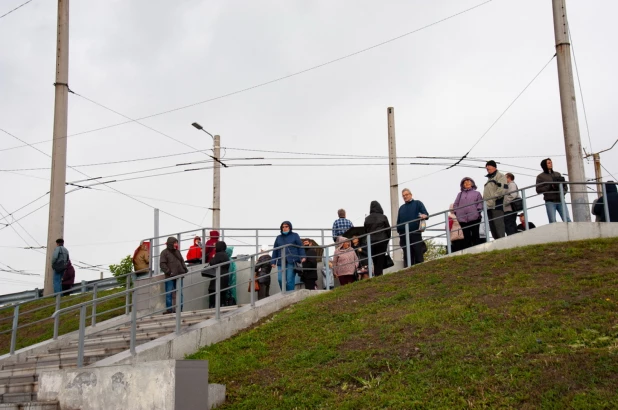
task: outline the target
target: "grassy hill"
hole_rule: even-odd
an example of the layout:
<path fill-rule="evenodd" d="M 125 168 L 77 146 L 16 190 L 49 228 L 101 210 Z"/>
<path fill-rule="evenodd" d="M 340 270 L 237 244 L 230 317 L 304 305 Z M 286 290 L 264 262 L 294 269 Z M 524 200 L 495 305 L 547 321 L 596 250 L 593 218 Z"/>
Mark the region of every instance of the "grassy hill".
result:
<path fill-rule="evenodd" d="M 268 409 L 283 408 L 399 409 L 422 408 L 583 408 L 618 408 L 618 242 L 618 238 L 543 245 L 443 259 L 417 266 L 409 270 L 348 286 L 308 299 L 274 315 L 229 340 L 203 349 L 188 358 L 210 360 L 210 382 L 227 384 L 228 400 L 224 408 Z"/>

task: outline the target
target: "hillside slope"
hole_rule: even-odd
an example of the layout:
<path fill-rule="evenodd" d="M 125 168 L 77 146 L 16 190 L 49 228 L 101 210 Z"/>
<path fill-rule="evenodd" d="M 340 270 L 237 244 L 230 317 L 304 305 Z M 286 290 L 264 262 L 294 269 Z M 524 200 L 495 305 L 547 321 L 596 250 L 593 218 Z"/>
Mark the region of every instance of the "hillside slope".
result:
<path fill-rule="evenodd" d="M 618 408 L 618 238 L 524 247 L 513 250 L 446 258 L 373 280 L 358 283 L 308 299 L 269 318 L 229 340 L 203 349 L 189 358 L 210 360 L 210 381 L 227 385 L 228 401 L 224 408 L 268 409 L 279 408 L 340 408 L 347 409 L 384 408 Z"/>

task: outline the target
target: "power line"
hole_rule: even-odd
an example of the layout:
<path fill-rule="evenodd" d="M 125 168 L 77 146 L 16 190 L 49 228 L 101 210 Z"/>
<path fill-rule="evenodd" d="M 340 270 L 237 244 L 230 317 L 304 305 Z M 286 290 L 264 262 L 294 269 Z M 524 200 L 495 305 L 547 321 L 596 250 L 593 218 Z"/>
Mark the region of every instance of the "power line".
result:
<path fill-rule="evenodd" d="M 616 178 L 601 164 L 601 166 L 614 180 L 616 183 Z"/>
<path fill-rule="evenodd" d="M 291 78 L 347 59 L 406 37 L 447 21 L 474 10 L 487 4 L 494 0 L 488 0 L 479 4 L 411 31 L 346 55 L 284 76 L 255 85 L 241 89 L 208 99 L 194 103 L 138 118 L 127 121 L 93 129 L 70 135 L 60 138 L 67 138 L 103 130 L 159 116 L 197 106 L 239 94 L 259 88 Z M 16 149 L 24 146 L 18 146 L 0 150 L 1 151 Z M 53 140 L 44 140 L 32 144 L 39 144 L 48 142 Z"/>
<path fill-rule="evenodd" d="M 549 60 L 542 68 L 524 88 L 507 107 L 490 126 L 478 139 L 472 146 L 467 153 L 462 156 L 459 160 L 452 165 L 447 168 L 451 168 L 455 166 L 465 159 L 468 155 L 480 142 L 491 130 L 508 111 L 523 94 L 541 74 L 546 68 L 553 60 L 557 56 L 554 54 Z"/>
<path fill-rule="evenodd" d="M 40 247 L 42 246 L 19 222 L 15 222 L 36 244 Z M 31 247 L 31 245 L 22 237 L 12 225 L 12 223 L 9 224 L 18 235 L 25 242 L 27 246 Z M 5 207 L 1 204 L 0 203 L 0 207 L 6 212 L 8 217 L 8 212 Z M 0 216 L 4 217 L 0 211 Z"/>
<path fill-rule="evenodd" d="M 570 28 L 569 26 L 568 31 L 569 39 L 573 55 L 573 57 L 577 79 L 582 104 L 588 139 L 589 139 L 590 149 L 591 153 L 593 151 L 590 133 L 587 115 L 587 112 L 584 99 L 580 78 L 578 68 L 573 42 L 571 34 Z"/>
<path fill-rule="evenodd" d="M 26 5 L 32 1 L 34 0 L 29 0 L 15 8 L 0 16 L 0 19 L 5 17 L 10 14 L 22 7 Z"/>

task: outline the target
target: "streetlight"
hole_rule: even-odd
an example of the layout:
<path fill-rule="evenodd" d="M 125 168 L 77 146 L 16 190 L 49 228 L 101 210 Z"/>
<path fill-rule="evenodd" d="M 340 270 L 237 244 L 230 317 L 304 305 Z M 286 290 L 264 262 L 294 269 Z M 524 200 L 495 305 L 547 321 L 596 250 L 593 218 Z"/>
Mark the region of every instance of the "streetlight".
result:
<path fill-rule="evenodd" d="M 213 156 L 211 157 L 214 161 L 213 174 L 213 192 L 212 221 L 212 227 L 215 231 L 220 229 L 220 168 L 222 164 L 225 168 L 228 166 L 219 160 L 220 154 L 220 136 L 216 135 L 214 136 L 204 129 L 201 125 L 195 122 L 191 125 L 199 130 L 204 132 L 210 136 L 213 140 Z"/>

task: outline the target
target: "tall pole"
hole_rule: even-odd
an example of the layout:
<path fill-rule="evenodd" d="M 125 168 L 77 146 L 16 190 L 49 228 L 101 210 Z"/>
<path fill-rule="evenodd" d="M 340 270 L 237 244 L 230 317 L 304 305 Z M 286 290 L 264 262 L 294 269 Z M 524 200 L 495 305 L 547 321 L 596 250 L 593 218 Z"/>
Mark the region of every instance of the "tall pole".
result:
<path fill-rule="evenodd" d="M 213 176 L 213 196 L 212 219 L 212 225 L 213 229 L 218 230 L 220 229 L 220 173 L 221 163 L 219 162 L 220 158 L 220 135 L 215 135 L 213 139 L 214 146 L 213 150 L 213 154 L 215 159 L 214 163 Z"/>
<path fill-rule="evenodd" d="M 595 174 L 595 178 L 597 186 L 597 197 L 601 198 L 602 194 L 602 183 L 603 182 L 601 169 L 600 154 L 598 153 L 594 153 L 593 155 L 592 153 L 594 164 Z"/>
<path fill-rule="evenodd" d="M 397 168 L 397 160 L 396 145 L 395 130 L 394 111 L 394 107 L 387 107 L 388 134 L 389 168 L 390 197 L 391 203 L 391 226 L 396 225 L 399 205 L 399 190 Z M 393 236 L 393 249 L 396 249 L 395 236 Z"/>
<path fill-rule="evenodd" d="M 56 246 L 55 240 L 64 236 L 65 195 L 66 175 L 67 127 L 68 105 L 68 75 L 69 53 L 69 0 L 58 0 L 57 42 L 54 123 L 53 137 L 50 197 L 46 259 L 44 287 L 44 295 L 53 294 L 53 277 L 54 273 L 51 267 L 51 259 Z"/>
<path fill-rule="evenodd" d="M 577 111 L 569 37 L 569 32 L 565 0 L 552 0 L 559 84 L 561 106 L 566 156 L 569 180 L 573 182 L 586 182 L 585 175 Z M 585 186 L 571 185 L 571 194 L 574 222 L 590 222 L 590 215 L 587 203 L 588 199 Z"/>
<path fill-rule="evenodd" d="M 159 258 L 161 251 L 159 247 L 160 242 L 159 238 L 160 234 L 159 230 L 160 226 L 159 221 L 159 209 L 155 208 L 154 211 L 154 234 L 153 243 L 150 244 L 151 248 L 152 258 L 153 264 L 150 268 L 154 275 L 156 276 L 160 273 Z"/>

